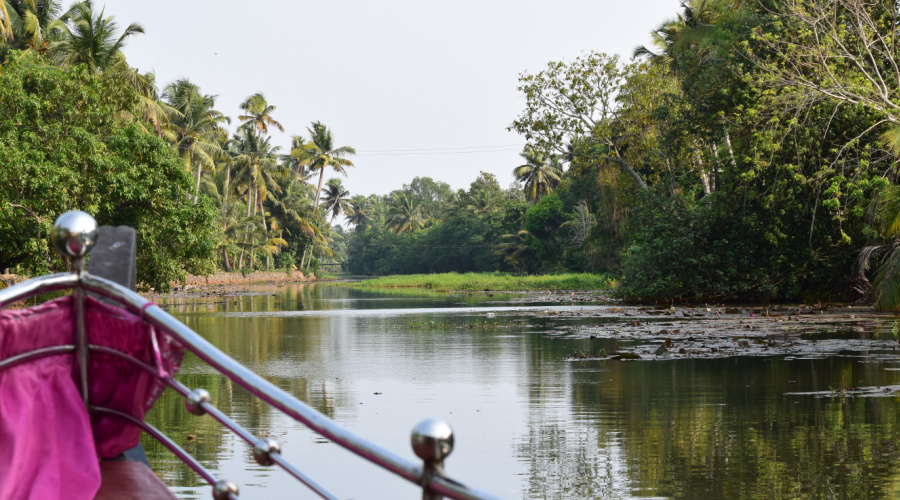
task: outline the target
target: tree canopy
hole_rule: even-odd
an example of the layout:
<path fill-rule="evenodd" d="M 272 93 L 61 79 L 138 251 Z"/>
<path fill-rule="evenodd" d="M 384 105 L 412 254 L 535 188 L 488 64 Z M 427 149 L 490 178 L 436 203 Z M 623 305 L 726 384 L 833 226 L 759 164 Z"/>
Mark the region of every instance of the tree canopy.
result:
<path fill-rule="evenodd" d="M 215 215 L 208 203 L 191 204 L 192 182 L 176 154 L 164 141 L 119 118 L 120 111 L 132 105 L 136 97 L 129 87 L 114 77 L 94 74 L 87 65 L 65 71 L 48 65 L 33 57 L 23 57 L 5 67 L 0 76 L 0 88 L 5 89 L 0 104 L 0 171 L 0 233 L 7 242 L 0 251 L 0 268 L 20 267 L 30 273 L 42 273 L 61 266 L 49 246 L 48 235 L 55 218 L 67 210 L 83 210 L 94 215 L 100 225 L 129 225 L 136 229 L 138 236 L 138 280 L 146 286 L 167 289 L 170 282 L 182 278 L 186 272 L 203 272 L 212 267 L 210 257 L 217 238 L 214 228 Z"/>

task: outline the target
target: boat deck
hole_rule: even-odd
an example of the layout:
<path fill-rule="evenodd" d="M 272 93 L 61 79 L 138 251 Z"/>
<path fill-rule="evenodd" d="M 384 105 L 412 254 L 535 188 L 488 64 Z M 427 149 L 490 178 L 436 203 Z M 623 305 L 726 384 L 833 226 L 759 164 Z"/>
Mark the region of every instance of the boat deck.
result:
<path fill-rule="evenodd" d="M 144 463 L 129 461 L 101 461 L 100 465 L 102 481 L 101 487 L 94 500 L 172 500 L 177 499 L 159 478 Z"/>

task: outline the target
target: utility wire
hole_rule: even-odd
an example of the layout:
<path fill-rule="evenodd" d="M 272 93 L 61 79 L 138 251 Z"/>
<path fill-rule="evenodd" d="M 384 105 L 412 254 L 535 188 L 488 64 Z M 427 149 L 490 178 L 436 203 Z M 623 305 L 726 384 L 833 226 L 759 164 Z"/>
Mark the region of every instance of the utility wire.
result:
<path fill-rule="evenodd" d="M 424 155 L 449 155 L 487 153 L 489 153 L 519 151 L 522 149 L 520 148 L 512 148 L 508 149 L 499 149 L 476 151 L 456 151 L 434 152 L 416 152 L 394 153 L 358 153 L 354 156 L 360 157 L 361 156 L 401 156 Z"/>
<path fill-rule="evenodd" d="M 371 150 L 365 150 L 357 152 L 356 156 L 399 156 L 422 155 L 445 155 L 468 154 L 491 153 L 500 152 L 521 151 L 524 145 L 514 144 L 506 144 L 504 145 L 457 147 L 433 148 L 397 149 Z"/>
<path fill-rule="evenodd" d="M 405 149 L 395 149 L 373 150 L 362 151 L 365 153 L 386 153 L 405 152 L 428 151 L 460 150 L 473 149 L 505 148 L 512 147 L 522 148 L 525 145 L 517 144 L 507 144 L 505 145 L 483 146 L 457 147 L 427 148 Z"/>

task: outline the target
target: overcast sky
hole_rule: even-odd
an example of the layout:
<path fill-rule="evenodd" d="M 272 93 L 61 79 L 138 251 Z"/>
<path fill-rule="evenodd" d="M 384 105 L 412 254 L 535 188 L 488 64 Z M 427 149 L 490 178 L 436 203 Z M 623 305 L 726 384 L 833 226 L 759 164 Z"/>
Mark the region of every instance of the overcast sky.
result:
<path fill-rule="evenodd" d="M 678 12 L 679 0 L 555 0 L 406 1 L 396 0 L 322 1 L 258 0 L 250 3 L 231 0 L 106 0 L 106 15 L 113 15 L 122 29 L 132 22 L 140 22 L 147 32 L 130 39 L 124 51 L 130 64 L 142 71 L 155 70 L 160 87 L 178 78 L 190 78 L 204 93 L 218 95 L 217 108 L 234 119 L 231 129 L 236 127 L 240 101 L 259 91 L 277 108 L 272 115 L 284 125 L 286 133 L 273 132 L 273 143 L 288 148 L 291 135 L 306 135 L 311 121 L 321 121 L 333 130 L 337 145 L 353 146 L 359 152 L 344 182 L 351 194 L 385 194 L 422 175 L 449 183 L 454 189 L 467 187 L 481 170 L 496 174 L 504 187 L 513 181 L 511 171 L 518 164 L 523 138 L 505 129 L 524 108 L 524 100 L 516 89 L 519 74 L 540 72 L 549 61 L 570 60 L 592 50 L 629 57 L 635 46 L 650 43 L 649 31 Z M 104 0 L 94 0 L 99 8 Z"/>

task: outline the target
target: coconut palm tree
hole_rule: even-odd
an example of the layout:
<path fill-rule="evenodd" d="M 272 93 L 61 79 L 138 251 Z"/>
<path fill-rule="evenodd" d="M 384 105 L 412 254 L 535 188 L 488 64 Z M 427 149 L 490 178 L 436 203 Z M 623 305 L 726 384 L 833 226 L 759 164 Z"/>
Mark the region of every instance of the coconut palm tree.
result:
<path fill-rule="evenodd" d="M 201 174 L 204 169 L 211 171 L 215 168 L 214 160 L 219 157 L 223 157 L 224 153 L 219 144 L 222 140 L 223 131 L 219 125 L 230 120 L 214 108 L 216 97 L 202 94 L 198 86 L 185 79 L 181 79 L 167 85 L 163 93 L 163 100 L 172 110 L 168 116 L 172 134 L 171 139 L 188 167 L 197 169 L 194 202 L 196 204 L 199 191 Z"/>
<path fill-rule="evenodd" d="M 273 176 L 280 190 L 269 192 L 265 205 L 268 216 L 267 224 L 271 230 L 283 231 L 290 236 L 303 234 L 312 238 L 319 230 L 310 217 L 314 212 L 312 204 L 312 188 L 293 172 L 282 169 Z"/>
<path fill-rule="evenodd" d="M 243 126 L 247 126 L 255 128 L 260 135 L 268 135 L 268 126 L 273 126 L 283 133 L 285 128 L 279 122 L 272 118 L 271 114 L 276 108 L 268 103 L 262 93 L 257 93 L 248 97 L 239 107 L 247 113 L 238 117 L 238 119 L 243 122 Z"/>
<path fill-rule="evenodd" d="M 5 44 L 14 40 L 14 32 L 10 15 L 5 2 L 0 2 L 0 38 Z"/>
<path fill-rule="evenodd" d="M 311 171 L 319 171 L 319 179 L 315 197 L 314 205 L 318 206 L 324 178 L 325 169 L 329 167 L 335 171 L 346 176 L 345 168 L 354 166 L 352 162 L 343 156 L 356 153 L 355 149 L 349 146 L 335 147 L 332 131 L 320 122 L 313 122 L 312 127 L 308 129 L 312 140 L 305 144 L 302 150 L 296 150 L 291 153 L 292 157 L 296 155 L 297 159 L 310 166 Z"/>
<path fill-rule="evenodd" d="M 397 191 L 392 197 L 392 202 L 387 214 L 387 226 L 394 234 L 406 233 L 415 231 L 424 228 L 426 220 L 422 212 L 421 207 L 410 193 L 403 191 Z"/>
<path fill-rule="evenodd" d="M 308 169 L 309 165 L 308 161 L 309 157 L 306 153 L 306 143 L 301 136 L 295 135 L 291 137 L 290 152 L 284 156 L 284 161 L 288 168 L 292 170 L 306 180 L 310 172 Z"/>
<path fill-rule="evenodd" d="M 513 173 L 516 180 L 523 183 L 526 197 L 533 202 L 538 202 L 544 196 L 550 193 L 560 181 L 563 173 L 555 158 L 550 158 L 548 163 L 547 156 L 531 149 L 526 148 L 520 155 L 527 163 L 514 168 Z"/>
<path fill-rule="evenodd" d="M 895 311 L 900 309 L 900 186 L 887 186 L 880 194 L 873 205 L 876 225 L 885 243 L 880 245 L 865 246 L 860 252 L 857 263 L 860 278 L 870 289 L 865 291 L 874 293 L 874 305 L 876 310 L 883 311 Z M 868 271 L 872 268 L 873 260 L 876 266 L 873 280 L 870 285 L 867 278 Z"/>
<path fill-rule="evenodd" d="M 281 147 L 271 145 L 268 137 L 264 138 L 258 135 L 254 129 L 248 128 L 241 128 L 233 137 L 235 148 L 238 154 L 234 160 L 238 170 L 235 178 L 241 183 L 248 198 L 248 204 L 247 211 L 248 215 L 255 214 L 267 196 L 270 189 L 276 192 L 280 192 L 280 187 L 275 181 L 273 176 L 279 169 L 277 153 Z"/>
<path fill-rule="evenodd" d="M 317 229 L 313 223 L 309 221 L 307 215 L 314 212 L 312 205 L 312 187 L 293 171 L 280 167 L 272 176 L 279 188 L 277 191 L 269 191 L 266 201 L 266 209 L 270 216 L 268 224 L 272 230 L 283 230 L 290 235 L 300 232 L 311 236 Z"/>
<path fill-rule="evenodd" d="M 665 22 L 651 32 L 651 43 L 650 47 L 644 46 L 639 46 L 634 49 L 633 53 L 633 57 L 638 58 L 643 57 L 655 64 L 659 64 L 665 66 L 671 66 L 673 61 L 671 55 L 672 49 L 672 45 L 676 35 L 676 29 L 673 25 L 674 21 L 670 20 Z"/>
<path fill-rule="evenodd" d="M 328 258 L 332 257 L 336 254 L 331 246 L 332 240 L 326 232 L 323 231 L 318 233 L 316 237 L 312 238 L 307 249 L 308 253 L 305 250 L 304 255 L 309 257 L 304 260 L 302 267 L 306 269 L 308 268 L 312 261 L 312 257 L 316 256 L 320 258 Z"/>
<path fill-rule="evenodd" d="M 504 241 L 494 247 L 494 254 L 503 257 L 504 262 L 510 263 L 516 269 L 526 267 L 528 261 L 532 259 L 533 253 L 527 242 L 530 233 L 525 230 L 521 230 L 514 234 L 506 234 L 502 236 Z"/>
<path fill-rule="evenodd" d="M 277 152 L 280 148 L 271 145 L 268 137 L 264 138 L 260 137 L 254 128 L 241 127 L 233 137 L 234 149 L 237 153 L 234 162 L 237 169 L 235 180 L 238 184 L 241 192 L 246 196 L 247 206 L 246 216 L 255 216 L 258 211 L 262 211 L 262 203 L 267 197 L 270 190 L 278 193 L 281 189 L 272 176 L 279 171 Z M 239 258 L 239 267 L 243 266 L 243 251 Z"/>
<path fill-rule="evenodd" d="M 176 141 L 176 131 L 170 126 L 169 117 L 178 117 L 180 112 L 162 99 L 156 86 L 156 77 L 153 71 L 141 74 L 135 69 L 130 67 L 126 64 L 116 64 L 112 70 L 117 72 L 117 78 L 127 81 L 136 92 L 138 98 L 133 108 L 129 113 L 144 132 L 151 133 L 172 143 Z"/>
<path fill-rule="evenodd" d="M 331 212 L 331 218 L 329 223 L 332 223 L 336 216 L 342 213 L 348 213 L 350 209 L 349 193 L 342 184 L 341 179 L 333 178 L 326 182 L 327 186 L 325 190 L 325 196 L 322 202 L 322 206 L 326 213 Z"/>
<path fill-rule="evenodd" d="M 675 18 L 665 21 L 655 30 L 651 32 L 652 41 L 651 48 L 640 46 L 634 50 L 634 57 L 645 57 L 652 62 L 669 66 L 673 71 L 677 70 L 676 63 L 679 54 L 691 46 L 696 47 L 704 40 L 716 35 L 716 24 L 720 19 L 720 13 L 732 10 L 739 1 L 731 0 L 688 0 L 681 2 L 682 12 Z"/>
<path fill-rule="evenodd" d="M 201 185 L 201 190 L 208 198 L 212 200 L 218 211 L 218 224 L 224 236 L 219 247 L 225 270 L 233 271 L 229 256 L 229 252 L 239 251 L 244 235 L 253 231 L 254 227 L 260 222 L 258 217 L 246 216 L 242 213 L 242 206 L 237 199 L 229 194 L 234 187 L 228 184 L 227 173 L 229 165 L 222 163 L 214 174 L 204 176 Z"/>
<path fill-rule="evenodd" d="M 280 232 L 278 231 L 269 230 L 262 233 L 261 237 L 258 241 L 257 248 L 266 254 L 266 271 L 270 270 L 272 257 L 280 253 L 282 248 L 288 246 L 288 242 L 282 238 Z"/>
<path fill-rule="evenodd" d="M 370 222 L 372 217 L 371 212 L 374 204 L 371 199 L 363 195 L 356 195 L 351 199 L 349 209 L 347 212 L 347 216 L 348 223 L 357 226 L 364 226 Z"/>
<path fill-rule="evenodd" d="M 485 214 L 494 211 L 496 207 L 495 199 L 493 198 L 488 190 L 481 190 L 471 194 L 465 194 L 465 196 L 462 200 L 465 205 L 465 210 L 478 214 Z"/>
<path fill-rule="evenodd" d="M 300 267 L 304 267 L 306 259 L 316 242 L 324 238 L 320 229 L 321 213 L 312 206 L 312 187 L 300 176 L 289 169 L 281 168 L 273 176 L 280 189 L 278 192 L 270 191 L 266 202 L 267 224 L 270 230 L 286 233 L 290 240 L 302 242 L 301 246 L 305 250 L 301 258 Z"/>
<path fill-rule="evenodd" d="M 269 230 L 265 222 L 265 214 L 261 213 L 248 217 L 254 221 L 249 227 L 249 233 L 246 234 L 243 241 L 238 245 L 241 249 L 241 257 L 239 260 L 239 267 L 243 267 L 243 257 L 244 253 L 248 254 L 250 259 L 249 266 L 251 270 L 255 268 L 256 254 L 260 251 L 264 253 L 267 261 L 266 268 L 268 270 L 270 266 L 270 259 L 272 255 L 276 255 L 282 247 L 287 246 L 288 242 L 281 237 L 280 231 Z"/>
<path fill-rule="evenodd" d="M 49 48 L 52 59 L 65 68 L 77 64 L 85 64 L 94 71 L 101 71 L 111 66 L 124 57 L 121 52 L 127 38 L 145 31 L 139 23 L 132 23 L 117 37 L 118 25 L 112 16 L 104 16 L 105 10 L 95 11 L 91 0 L 86 0 L 75 4 L 60 18 L 61 23 L 54 23 L 52 27 L 61 30 L 60 40 L 51 43 Z"/>
<path fill-rule="evenodd" d="M 60 34 L 60 14 L 62 10 L 61 3 L 57 0 L 4 0 L 0 5 L 0 51 L 5 52 L 9 50 L 34 51 L 45 55 L 49 50 L 52 37 Z"/>

